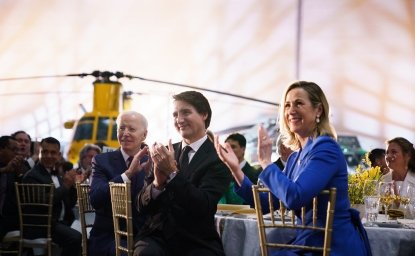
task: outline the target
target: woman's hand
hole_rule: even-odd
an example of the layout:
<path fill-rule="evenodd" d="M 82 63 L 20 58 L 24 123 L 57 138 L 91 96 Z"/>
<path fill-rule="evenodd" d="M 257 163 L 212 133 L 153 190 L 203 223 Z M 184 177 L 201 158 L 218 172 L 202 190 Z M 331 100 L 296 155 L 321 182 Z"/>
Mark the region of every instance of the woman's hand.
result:
<path fill-rule="evenodd" d="M 240 186 L 245 176 L 241 169 L 239 165 L 239 161 L 233 150 L 230 145 L 226 143 L 222 146 L 219 142 L 219 138 L 216 134 L 216 136 L 214 136 L 214 142 L 215 148 L 220 159 L 227 165 L 235 179 L 235 180 L 239 186 Z"/>
<path fill-rule="evenodd" d="M 271 161 L 272 147 L 272 141 L 267 132 L 265 128 L 261 124 L 258 129 L 258 153 L 257 151 L 258 156 L 258 160 L 263 170 L 269 165 L 273 162 Z"/>

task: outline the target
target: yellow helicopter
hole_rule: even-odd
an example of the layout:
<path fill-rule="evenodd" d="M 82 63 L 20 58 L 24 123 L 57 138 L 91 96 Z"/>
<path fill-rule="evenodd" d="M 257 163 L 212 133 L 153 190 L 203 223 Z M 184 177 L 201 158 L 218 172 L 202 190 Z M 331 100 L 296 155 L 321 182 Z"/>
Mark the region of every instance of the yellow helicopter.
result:
<path fill-rule="evenodd" d="M 122 84 L 118 81 L 111 80 L 112 72 L 103 72 L 95 71 L 91 74 L 97 78 L 93 83 L 94 88 L 93 93 L 93 108 L 91 112 L 87 112 L 78 120 L 71 120 L 64 123 L 64 127 L 67 129 L 71 129 L 75 127 L 73 137 L 68 151 L 67 158 L 70 162 L 75 163 L 78 161 L 80 151 L 85 144 L 95 144 L 111 148 L 118 147 L 116 123 L 116 119 L 119 113 Z M 122 109 L 130 109 L 131 103 L 131 92 L 122 92 Z"/>

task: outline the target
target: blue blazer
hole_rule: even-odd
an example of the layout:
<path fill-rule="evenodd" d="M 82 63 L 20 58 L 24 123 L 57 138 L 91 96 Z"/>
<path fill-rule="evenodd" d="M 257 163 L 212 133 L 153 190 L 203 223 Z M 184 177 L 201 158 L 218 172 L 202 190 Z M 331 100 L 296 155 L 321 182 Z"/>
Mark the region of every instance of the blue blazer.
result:
<path fill-rule="evenodd" d="M 318 195 L 321 190 L 337 187 L 337 191 L 336 203 L 333 226 L 332 241 L 331 246 L 332 250 L 330 255 L 334 256 L 341 255 L 352 255 L 357 256 L 362 255 L 370 255 L 370 247 L 366 240 L 362 240 L 361 236 L 367 235 L 361 225 L 360 219 L 356 219 L 356 215 L 351 212 L 348 194 L 348 178 L 347 165 L 343 154 L 338 144 L 331 138 L 327 136 L 321 136 L 315 139 L 310 138 L 304 148 L 291 154 L 283 172 L 274 164 L 269 165 L 261 174 L 259 178 L 272 192 L 275 197 L 281 200 L 289 209 L 298 210 L 303 205 L 310 205 L 312 198 Z M 322 235 L 314 233 L 311 231 L 300 231 L 291 243 L 303 245 L 321 245 L 323 242 Z M 237 193 L 248 201 L 253 207 L 253 198 L 251 188 L 252 184 L 246 177 L 240 187 L 235 187 Z M 325 212 L 317 218 L 320 225 L 324 224 L 326 216 L 325 211 L 320 208 L 326 207 L 327 198 L 319 200 L 319 212 Z M 311 222 L 311 209 L 309 209 L 303 222 Z M 292 251 L 280 251 L 274 255 L 291 255 Z M 296 217 L 301 217 L 298 211 Z"/>
<path fill-rule="evenodd" d="M 96 211 L 94 224 L 90 234 L 88 249 L 88 255 L 97 255 L 101 256 L 108 255 L 115 255 L 115 243 L 111 204 L 109 186 L 108 182 L 122 183 L 124 182 L 121 176 L 127 169 L 127 166 L 120 150 L 99 154 L 93 159 L 91 188 L 89 196 L 90 196 L 91 204 Z M 145 172 L 139 172 L 131 181 L 131 198 L 134 200 L 144 184 Z M 140 218 L 137 211 L 133 209 L 133 214 L 134 232 L 137 233 L 144 219 Z"/>

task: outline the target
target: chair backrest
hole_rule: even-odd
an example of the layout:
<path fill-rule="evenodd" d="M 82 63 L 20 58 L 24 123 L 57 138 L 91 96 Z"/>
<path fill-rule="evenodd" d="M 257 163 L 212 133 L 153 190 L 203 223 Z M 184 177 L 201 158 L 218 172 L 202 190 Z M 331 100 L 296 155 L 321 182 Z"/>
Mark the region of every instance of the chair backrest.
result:
<path fill-rule="evenodd" d="M 282 202 L 277 200 L 279 204 L 277 208 L 273 204 L 274 200 L 272 194 L 268 188 L 253 185 L 252 187 L 254 198 L 258 227 L 261 252 L 263 256 L 267 256 L 269 248 L 283 248 L 298 249 L 306 251 L 319 252 L 325 256 L 330 254 L 331 246 L 332 229 L 336 197 L 336 188 L 321 191 L 319 195 L 313 198 L 312 207 L 312 221 L 308 224 L 301 221 L 301 225 L 297 223 L 297 219 L 293 211 L 287 209 Z M 297 230 L 311 230 L 314 232 L 321 232 L 325 243 L 320 246 L 313 246 L 297 245 L 285 243 L 276 243 L 267 238 L 267 230 L 277 228 L 285 228 Z M 318 199 L 323 196 L 328 197 L 326 217 L 323 227 L 317 224 L 317 213 Z M 269 217 L 265 219 L 262 210 L 263 206 L 261 205 L 260 194 L 265 192 L 267 199 L 267 206 L 270 210 Z M 301 220 L 305 219 L 307 209 L 304 205 L 301 209 Z"/>
<path fill-rule="evenodd" d="M 82 240 L 82 255 L 87 256 L 87 245 L 89 236 L 89 232 L 93 225 L 94 221 L 94 216 L 95 210 L 92 206 L 89 198 L 90 184 L 81 183 L 77 182 L 76 185 L 78 203 L 79 217 L 80 224 L 81 228 Z"/>
<path fill-rule="evenodd" d="M 52 255 L 52 245 L 51 230 L 52 214 L 54 190 L 55 188 L 53 184 L 25 184 L 16 182 L 15 184 L 20 224 L 20 230 L 19 251 L 22 252 L 24 247 L 36 248 L 39 247 L 47 249 L 47 255 Z"/>
<path fill-rule="evenodd" d="M 133 241 L 133 230 L 132 211 L 131 188 L 131 182 L 121 183 L 117 183 L 109 182 L 113 217 L 116 252 L 116 256 L 121 256 L 121 254 L 126 252 L 128 256 L 133 255 Z"/>

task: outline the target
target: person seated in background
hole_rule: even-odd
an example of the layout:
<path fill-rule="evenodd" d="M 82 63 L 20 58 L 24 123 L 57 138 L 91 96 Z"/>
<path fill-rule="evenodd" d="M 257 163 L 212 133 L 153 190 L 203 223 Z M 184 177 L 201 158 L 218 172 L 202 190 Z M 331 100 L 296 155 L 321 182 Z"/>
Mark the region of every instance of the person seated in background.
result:
<path fill-rule="evenodd" d="M 25 172 L 29 170 L 34 167 L 34 166 L 37 162 L 39 158 L 39 143 L 37 142 L 32 142 L 31 139 L 30 135 L 24 131 L 15 131 L 11 136 L 15 138 L 18 142 L 19 144 L 19 149 L 18 154 L 24 157 L 26 161 L 26 166 L 27 166 L 24 171 Z"/>
<path fill-rule="evenodd" d="M 413 144 L 403 137 L 396 137 L 386 141 L 386 163 L 390 171 L 386 174 L 382 176 L 382 180 L 385 182 L 393 181 L 394 185 L 394 191 L 395 195 L 408 195 L 407 186 L 411 186 L 415 188 L 415 150 Z M 403 215 L 409 218 L 413 218 L 413 211 L 401 204 L 399 200 L 395 200 L 392 205 L 390 210 L 388 210 L 388 213 L 396 214 L 399 218 Z M 391 209 L 398 209 L 400 210 L 394 213 Z"/>
<path fill-rule="evenodd" d="M 74 217 L 72 209 L 76 202 L 76 196 L 71 195 L 71 188 L 75 183 L 75 177 L 73 173 L 67 172 L 62 177 L 57 174 L 56 165 L 61 156 L 60 149 L 60 143 L 56 138 L 50 137 L 46 137 L 40 143 L 40 152 L 39 161 L 23 178 L 23 183 L 50 184 L 55 184 L 54 201 L 52 212 L 52 241 L 57 244 L 62 248 L 62 256 L 80 255 L 81 251 L 81 242 L 82 240 L 81 233 L 71 228 L 70 225 Z M 36 234 L 30 234 L 31 236 L 36 237 Z"/>
<path fill-rule="evenodd" d="M 88 184 L 89 182 L 89 178 L 92 171 L 92 160 L 97 154 L 101 153 L 101 149 L 99 146 L 92 144 L 86 144 L 81 150 L 79 154 L 78 168 L 77 169 L 78 174 L 82 174 L 84 175 L 87 182 Z"/>
<path fill-rule="evenodd" d="M 8 231 L 19 230 L 19 220 L 14 182 L 21 182 L 21 177 L 18 172 L 24 165 L 25 159 L 20 155 L 17 154 L 19 150 L 19 145 L 16 139 L 11 136 L 1 136 L 0 139 L 0 242 Z"/>
<path fill-rule="evenodd" d="M 383 181 L 402 181 L 402 182 L 415 184 L 415 150 L 413 144 L 406 139 L 402 137 L 397 137 L 386 141 L 386 156 L 385 158 L 387 166 L 390 170 L 387 174 L 383 176 Z"/>
<path fill-rule="evenodd" d="M 341 149 L 336 140 L 336 133 L 329 120 L 329 105 L 324 93 L 318 85 L 312 82 L 299 81 L 290 85 L 286 90 L 281 101 L 280 116 L 280 125 L 283 143 L 295 151 L 289 157 L 284 171 L 271 162 L 272 142 L 264 128 L 260 126 L 258 132 L 258 158 L 263 170 L 258 179 L 265 186 L 269 188 L 275 198 L 281 200 L 288 209 L 294 210 L 299 221 L 303 223 L 310 223 L 313 209 L 308 206 L 303 220 L 300 208 L 311 203 L 312 198 L 318 196 L 321 191 L 335 187 L 337 191 L 332 233 L 331 250 L 331 255 L 348 255 L 361 256 L 372 255 L 366 232 L 361 222 L 358 211 L 351 209 L 348 194 L 348 178 L 347 165 Z M 242 171 L 237 158 L 231 146 L 226 142 L 223 149 L 216 136 L 215 141 L 216 149 L 220 157 L 229 167 L 236 181 L 236 192 L 254 207 L 252 184 Z M 308 230 L 296 232 L 296 236 L 290 243 L 298 245 L 308 245 L 323 246 L 323 234 Z M 327 197 L 320 197 L 319 202 L 317 223 L 324 223 L 326 216 Z M 312 253 L 306 254 L 300 250 L 281 249 L 277 251 L 275 255 L 312 255 Z M 262 200 L 263 204 L 267 204 L 268 200 Z"/>
<path fill-rule="evenodd" d="M 144 142 L 147 136 L 148 131 L 147 129 L 148 125 L 147 120 L 142 114 L 134 111 L 127 111 L 120 114 L 117 118 L 117 137 L 120 148 L 114 151 L 98 154 L 92 159 L 92 173 L 90 177 L 91 188 L 89 193 L 91 204 L 96 211 L 94 223 L 89 237 L 88 252 L 88 256 L 110 256 L 115 255 L 115 246 L 114 229 L 109 183 L 110 182 L 120 183 L 131 182 L 131 197 L 134 202 L 137 196 L 144 184 L 144 180 L 151 166 L 151 161 L 148 161 L 148 148 Z M 136 234 L 144 221 L 139 215 L 137 211 L 133 211 L 133 224 L 134 234 Z"/>
<path fill-rule="evenodd" d="M 229 144 L 232 148 L 239 161 L 240 167 L 243 172 L 249 179 L 253 184 L 256 184 L 258 178 L 259 172 L 253 167 L 244 159 L 246 147 L 246 138 L 242 134 L 238 133 L 233 133 L 226 138 L 225 142 Z M 244 200 L 234 192 L 234 179 L 230 184 L 228 189 L 223 196 L 219 202 L 221 204 L 245 204 Z"/>
<path fill-rule="evenodd" d="M 389 172 L 389 169 L 386 163 L 385 156 L 385 149 L 378 148 L 374 148 L 376 149 L 372 149 L 368 154 L 368 157 L 371 163 L 372 168 L 373 167 L 375 167 L 379 166 L 383 176 Z"/>

